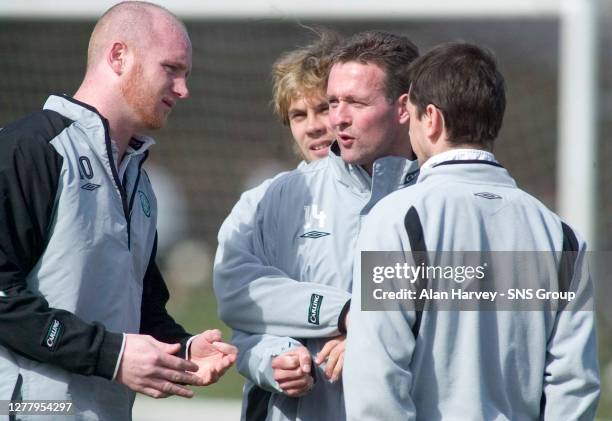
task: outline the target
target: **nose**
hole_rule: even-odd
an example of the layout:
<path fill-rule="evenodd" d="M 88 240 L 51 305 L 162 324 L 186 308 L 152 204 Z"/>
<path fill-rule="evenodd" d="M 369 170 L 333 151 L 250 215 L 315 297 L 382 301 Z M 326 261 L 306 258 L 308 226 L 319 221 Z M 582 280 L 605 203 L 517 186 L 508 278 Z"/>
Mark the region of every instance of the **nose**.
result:
<path fill-rule="evenodd" d="M 187 86 L 187 82 L 186 78 L 177 78 L 174 82 L 173 91 L 175 95 L 182 99 L 185 99 L 189 97 L 189 90 Z"/>
<path fill-rule="evenodd" d="M 320 137 L 326 130 L 326 126 L 323 120 L 323 116 L 313 113 L 309 113 L 307 120 L 306 132 L 309 137 L 314 138 Z"/>
<path fill-rule="evenodd" d="M 343 102 L 339 102 L 335 107 L 331 107 L 329 113 L 329 117 L 331 125 L 335 130 L 341 130 L 351 125 L 352 119 L 349 111 L 347 106 Z"/>

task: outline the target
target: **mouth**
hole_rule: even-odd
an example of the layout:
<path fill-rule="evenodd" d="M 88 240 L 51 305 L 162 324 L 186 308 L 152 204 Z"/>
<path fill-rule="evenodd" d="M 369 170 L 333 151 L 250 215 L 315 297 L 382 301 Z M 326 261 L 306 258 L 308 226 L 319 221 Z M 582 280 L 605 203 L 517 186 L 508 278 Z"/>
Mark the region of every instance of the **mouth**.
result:
<path fill-rule="evenodd" d="M 355 138 L 347 134 L 343 133 L 339 133 L 337 137 L 339 141 L 342 146 L 350 146 L 353 142 Z"/>
<path fill-rule="evenodd" d="M 166 99 L 162 99 L 162 103 L 167 106 L 167 107 L 171 109 L 173 108 L 175 104 L 172 100 Z"/>
<path fill-rule="evenodd" d="M 329 148 L 332 144 L 332 140 L 322 140 L 324 141 L 319 141 L 309 145 L 309 150 L 311 151 L 312 157 L 321 158 L 325 158 L 329 152 Z"/>
<path fill-rule="evenodd" d="M 325 141 L 321 141 L 311 144 L 309 147 L 310 150 L 315 151 L 323 151 L 330 147 L 332 143 L 332 140 L 323 140 Z"/>

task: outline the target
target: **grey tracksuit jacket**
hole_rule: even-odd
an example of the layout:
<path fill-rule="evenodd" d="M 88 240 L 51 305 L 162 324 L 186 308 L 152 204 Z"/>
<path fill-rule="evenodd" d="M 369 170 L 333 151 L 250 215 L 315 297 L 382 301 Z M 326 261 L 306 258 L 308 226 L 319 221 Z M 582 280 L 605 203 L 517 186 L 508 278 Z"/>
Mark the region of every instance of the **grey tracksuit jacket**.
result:
<path fill-rule="evenodd" d="M 44 109 L 5 127 L 0 133 L 0 400 L 70 400 L 73 405 L 73 415 L 47 413 L 44 418 L 50 420 L 130 420 L 134 393 L 112 379 L 116 376 L 124 340 L 123 333 L 145 333 L 167 342 L 187 341 L 188 335 L 166 312 L 167 288 L 155 264 L 157 206 L 152 187 L 142 166 L 154 140 L 144 137 L 132 140 L 120 167 L 116 165 L 118 151 L 111 140 L 107 121 L 93 108 L 66 96 L 52 95 L 45 104 Z M 36 416 L 20 415 L 19 419 L 40 419 Z"/>
<path fill-rule="evenodd" d="M 477 311 L 441 310 L 420 312 L 405 308 L 401 311 L 362 311 L 362 288 L 372 280 L 361 275 L 361 252 L 356 255 L 353 290 L 344 374 L 347 415 L 349 420 L 467 420 L 593 420 L 599 394 L 599 383 L 591 280 L 585 264 L 586 246 L 560 218 L 531 196 L 519 189 L 506 170 L 490 159 L 469 159 L 469 151 L 445 153 L 447 159 L 422 170 L 416 185 L 385 197 L 372 211 L 361 232 L 357 248 L 362 251 L 547 251 L 553 257 L 563 250 L 570 252 L 572 257 L 568 288 L 576 294 L 576 304 L 563 310 L 499 311 Z M 553 275 L 542 268 L 523 275 L 536 282 L 558 279 L 557 266 L 553 266 Z"/>
<path fill-rule="evenodd" d="M 386 157 L 375 161 L 372 178 L 361 168 L 346 164 L 340 158 L 337 147 L 333 147 L 328 158 L 301 167 L 277 178 L 256 193 L 243 196 L 221 228 L 214 274 L 214 283 L 222 320 L 234 329 L 234 342 L 240 349 L 238 368 L 249 380 L 244 391 L 243 418 L 275 420 L 342 420 L 345 416 L 341 381 L 333 385 L 326 379 L 322 369 L 313 365 L 315 385 L 308 394 L 300 398 L 290 398 L 282 394 L 273 378 L 270 363 L 274 357 L 296 346 L 306 345 L 314 357 L 328 338 L 339 334 L 338 321 L 343 311 L 348 309 L 352 279 L 353 250 L 362 220 L 376 202 L 389 193 L 413 183 L 418 171 L 417 163 L 396 157 Z"/>

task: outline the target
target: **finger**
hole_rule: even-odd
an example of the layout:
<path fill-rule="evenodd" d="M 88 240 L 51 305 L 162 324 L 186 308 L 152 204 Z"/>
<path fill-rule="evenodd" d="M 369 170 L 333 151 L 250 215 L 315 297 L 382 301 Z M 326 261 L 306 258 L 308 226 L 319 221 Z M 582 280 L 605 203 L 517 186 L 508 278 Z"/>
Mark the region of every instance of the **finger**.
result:
<path fill-rule="evenodd" d="M 343 367 L 344 357 L 344 353 L 342 353 L 338 359 L 338 361 L 336 364 L 332 375 L 331 382 L 334 383 L 340 379 L 342 373 Z"/>
<path fill-rule="evenodd" d="M 224 362 L 225 361 L 228 361 L 230 365 L 234 364 L 237 359 L 237 354 L 231 354 L 223 357 Z"/>
<path fill-rule="evenodd" d="M 301 367 L 293 370 L 286 370 L 278 369 L 274 370 L 273 374 L 274 378 L 277 382 L 283 381 L 287 381 L 300 379 L 305 377 L 305 373 L 302 372 Z"/>
<path fill-rule="evenodd" d="M 226 356 L 221 359 L 216 363 L 215 367 L 221 377 L 233 364 L 235 359 L 235 355 L 231 359 L 230 356 Z"/>
<path fill-rule="evenodd" d="M 207 330 L 200 334 L 208 341 L 209 343 L 220 341 L 222 337 L 222 334 L 220 330 L 216 329 L 211 329 L 213 330 Z"/>
<path fill-rule="evenodd" d="M 280 388 L 286 391 L 286 390 L 293 389 L 302 389 L 308 387 L 309 385 L 308 377 L 304 377 L 304 378 L 297 380 L 286 381 L 282 382 L 278 382 Z"/>
<path fill-rule="evenodd" d="M 205 377 L 204 381 L 204 385 L 207 386 L 211 384 L 216 383 L 220 377 L 220 375 L 217 371 L 213 370 L 210 370 Z"/>
<path fill-rule="evenodd" d="M 229 355 L 238 353 L 238 351 L 237 347 L 233 346 L 233 345 L 222 342 L 217 341 L 212 343 L 212 346 L 216 349 L 224 354 Z"/>
<path fill-rule="evenodd" d="M 327 358 L 332 349 L 336 346 L 336 341 L 332 340 L 328 340 L 325 344 L 321 350 L 317 355 L 315 360 L 317 365 L 321 365 Z"/>
<path fill-rule="evenodd" d="M 307 348 L 303 347 L 302 347 L 298 349 L 297 354 L 299 360 L 299 364 L 301 368 L 304 373 L 310 373 L 311 369 L 311 356 Z"/>
<path fill-rule="evenodd" d="M 224 356 L 221 360 L 216 363 L 215 368 L 219 374 L 219 377 L 223 376 L 228 369 L 233 365 L 236 359 L 235 353 L 234 355 Z"/>
<path fill-rule="evenodd" d="M 308 376 L 306 384 L 302 387 L 293 388 L 289 387 L 285 389 L 283 389 L 285 393 L 286 394 L 291 397 L 297 397 L 305 395 L 305 394 L 311 390 L 314 382 L 312 376 Z"/>
<path fill-rule="evenodd" d="M 327 363 L 325 369 L 326 378 L 331 379 L 332 376 L 336 365 L 341 354 L 342 355 L 344 350 L 339 348 L 341 347 L 336 347 L 330 354 L 327 360 Z"/>
<path fill-rule="evenodd" d="M 171 355 L 161 354 L 158 358 L 158 366 L 160 366 L 176 370 L 185 371 L 197 372 L 199 368 L 197 364 L 193 362 Z"/>
<path fill-rule="evenodd" d="M 203 386 L 204 382 L 201 377 L 190 372 L 166 369 L 161 369 L 156 372 L 157 377 L 177 384 L 188 385 Z"/>
<path fill-rule="evenodd" d="M 175 395 L 190 398 L 193 396 L 193 391 L 188 388 L 165 380 L 158 379 L 153 382 L 151 387 L 165 394 L 170 395 Z"/>
<path fill-rule="evenodd" d="M 153 339 L 155 341 L 154 343 L 158 348 L 159 349 L 164 352 L 164 353 L 173 355 L 179 352 L 182 346 L 178 343 L 172 344 L 157 341 Z"/>
<path fill-rule="evenodd" d="M 169 395 L 158 390 L 151 388 L 147 387 L 139 391 L 142 393 L 153 398 L 158 399 L 165 398 L 169 396 Z"/>
<path fill-rule="evenodd" d="M 299 359 L 296 355 L 288 354 L 284 354 L 274 358 L 272 361 L 271 365 L 273 369 L 281 369 L 285 370 L 292 369 L 299 367 Z"/>

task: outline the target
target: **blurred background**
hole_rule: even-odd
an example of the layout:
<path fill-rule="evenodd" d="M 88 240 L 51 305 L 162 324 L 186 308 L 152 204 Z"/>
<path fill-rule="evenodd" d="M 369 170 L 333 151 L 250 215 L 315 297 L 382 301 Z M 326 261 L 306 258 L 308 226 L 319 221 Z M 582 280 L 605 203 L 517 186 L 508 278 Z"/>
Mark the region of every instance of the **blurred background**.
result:
<path fill-rule="evenodd" d="M 218 229 L 243 191 L 282 170 L 291 169 L 297 164 L 289 131 L 274 118 L 270 104 L 271 92 L 270 68 L 273 61 L 283 52 L 311 42 L 312 34 L 305 26 L 325 26 L 346 35 L 368 29 L 381 29 L 407 35 L 423 52 L 442 41 L 463 40 L 486 46 L 495 52 L 507 84 L 507 109 L 502 132 L 496 144 L 496 157 L 515 177 L 519 185 L 552 208 L 560 210 L 558 173 L 566 172 L 559 164 L 560 128 L 565 120 L 579 119 L 583 103 L 576 97 L 576 108 L 564 108 L 566 114 L 560 113 L 561 77 L 562 19 L 558 13 L 512 13 L 512 9 L 496 14 L 465 13 L 451 16 L 436 14 L 385 13 L 374 1 L 363 1 L 373 12 L 343 17 L 339 11 L 328 15 L 319 0 L 311 13 L 285 12 L 283 1 L 269 4 L 270 11 L 259 13 L 235 7 L 236 13 L 212 10 L 208 16 L 204 5 L 175 9 L 173 1 L 161 2 L 185 20 L 193 42 L 193 68 L 190 84 L 191 98 L 175 108 L 166 128 L 154 134 L 157 141 L 146 166 L 158 196 L 160 248 L 158 261 L 171 291 L 170 310 L 191 332 L 218 326 L 229 339 L 229 332 L 218 319 L 211 285 L 212 267 Z M 86 2 L 38 2 L 30 0 L 14 6 L 0 0 L 0 127 L 28 113 L 39 110 L 50 93 L 74 93 L 84 73 L 87 42 L 96 18 L 115 1 Z M 593 249 L 603 254 L 612 251 L 612 164 L 612 71 L 612 0 L 592 0 L 595 12 L 594 27 L 594 102 L 584 130 L 596 139 L 588 170 L 592 172 L 595 212 L 590 215 Z M 599 310 L 599 344 L 603 389 L 598 419 L 612 419 L 612 315 L 607 300 L 612 297 L 602 282 Z M 202 398 L 240 399 L 242 380 L 234 370 L 216 385 L 198 391 Z M 232 419 L 239 410 L 239 401 L 228 401 L 228 415 L 216 415 L 213 419 Z M 574 136 L 569 140 L 577 155 L 585 147 L 583 136 Z M 155 408 L 145 419 L 151 419 L 163 407 L 141 399 L 138 404 Z"/>

